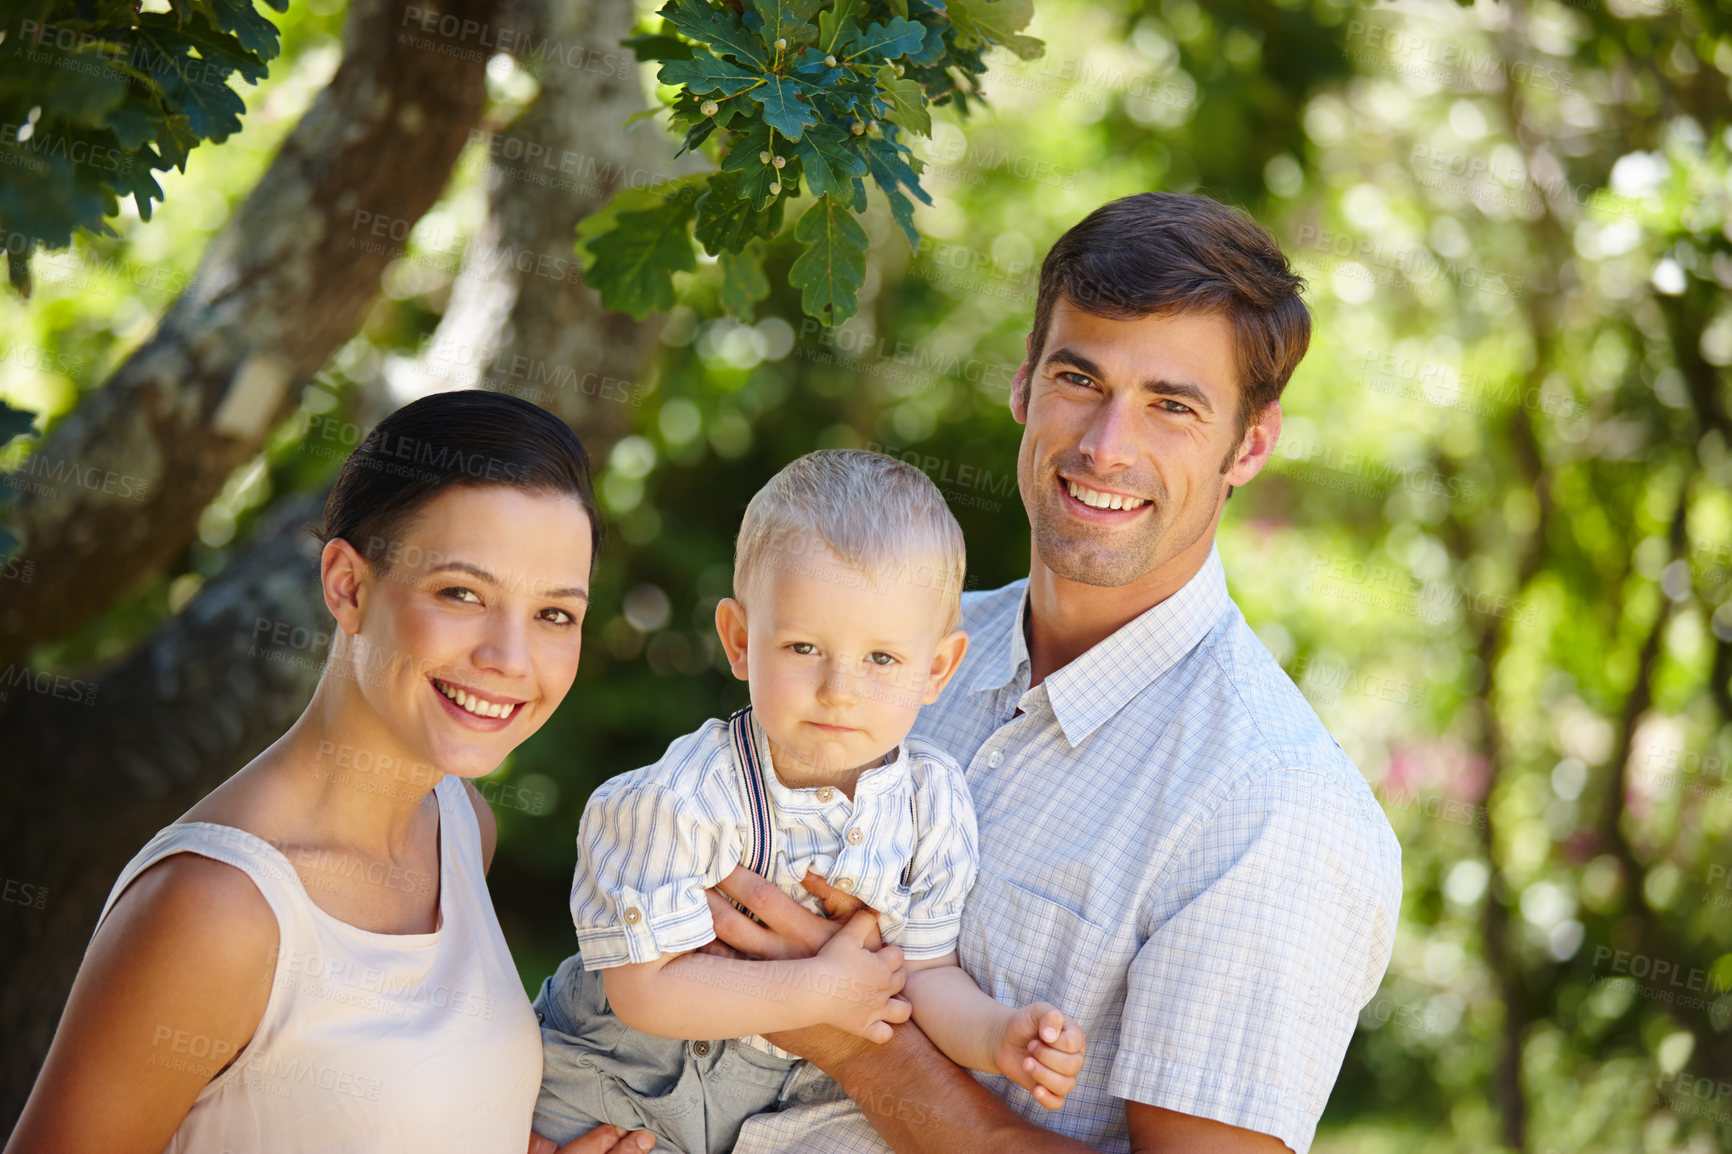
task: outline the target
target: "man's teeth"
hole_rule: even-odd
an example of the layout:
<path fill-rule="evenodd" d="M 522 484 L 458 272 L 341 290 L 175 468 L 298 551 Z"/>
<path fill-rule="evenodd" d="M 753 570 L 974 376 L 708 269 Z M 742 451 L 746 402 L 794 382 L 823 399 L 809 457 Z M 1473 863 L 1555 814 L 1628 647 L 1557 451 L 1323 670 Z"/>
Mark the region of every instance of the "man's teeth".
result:
<path fill-rule="evenodd" d="M 469 694 L 460 688 L 435 680 L 436 687 L 445 695 L 467 711 L 482 717 L 497 718 L 509 716 L 517 706 L 511 705 L 489 703 Z"/>
<path fill-rule="evenodd" d="M 1134 510 L 1148 503 L 1146 499 L 1104 493 L 1087 488 L 1067 479 L 1068 492 L 1075 499 L 1094 508 L 1117 510 Z"/>

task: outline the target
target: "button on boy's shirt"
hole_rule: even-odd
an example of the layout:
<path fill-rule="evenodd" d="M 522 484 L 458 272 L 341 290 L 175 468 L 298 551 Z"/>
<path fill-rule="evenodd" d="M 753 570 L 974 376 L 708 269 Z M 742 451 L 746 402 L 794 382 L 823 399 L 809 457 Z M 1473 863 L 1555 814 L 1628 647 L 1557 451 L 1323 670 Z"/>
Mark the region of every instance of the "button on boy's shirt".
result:
<path fill-rule="evenodd" d="M 1050 1000 L 1087 1032 L 1085 1064 L 1063 1110 L 1053 1113 L 1000 1075 L 974 1075 L 1022 1116 L 1103 1151 L 1128 1150 L 1125 1098 L 1277 1136 L 1298 1154 L 1307 1151 L 1361 1009 L 1374 995 L 1390 958 L 1401 894 L 1400 849 L 1368 786 L 1231 602 L 1216 550 L 1189 583 L 1032 689 L 1023 631 L 1026 580 L 963 599 L 970 652 L 939 702 L 923 710 L 915 732 L 962 760 L 979 820 L 982 865 L 963 914 L 958 960 L 983 989 L 1007 1005 Z M 800 1105 L 747 1121 L 735 1154 L 794 1149 L 823 1153 L 886 1150 L 864 1115 L 820 1083 L 790 1087 Z"/>
<path fill-rule="evenodd" d="M 741 863 L 752 825 L 725 720 L 710 720 L 699 730 L 675 740 L 657 763 L 611 778 L 593 793 L 581 817 L 571 907 L 584 967 L 590 970 L 653 960 L 665 953 L 693 950 L 716 937 L 705 893 Z M 751 723 L 775 822 L 771 881 L 810 910 L 823 915 L 823 904 L 800 885 L 809 869 L 879 910 L 880 935 L 911 959 L 941 957 L 955 947 L 964 899 L 973 883 L 978 857 L 975 816 L 961 770 L 952 758 L 918 739 L 904 742 L 893 762 L 860 773 L 853 800 L 834 786 L 789 789 L 770 770 L 767 741 L 755 719 Z M 902 884 L 911 860 L 910 885 Z"/>

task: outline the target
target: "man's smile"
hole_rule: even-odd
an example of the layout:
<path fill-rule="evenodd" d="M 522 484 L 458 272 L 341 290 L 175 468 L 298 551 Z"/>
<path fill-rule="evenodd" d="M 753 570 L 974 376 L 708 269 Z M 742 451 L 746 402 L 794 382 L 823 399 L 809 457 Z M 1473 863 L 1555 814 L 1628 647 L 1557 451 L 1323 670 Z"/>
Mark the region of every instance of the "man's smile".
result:
<path fill-rule="evenodd" d="M 1121 492 L 1093 487 L 1055 473 L 1056 483 L 1067 510 L 1081 519 L 1096 523 L 1119 523 L 1140 515 L 1151 503 L 1148 499 Z"/>

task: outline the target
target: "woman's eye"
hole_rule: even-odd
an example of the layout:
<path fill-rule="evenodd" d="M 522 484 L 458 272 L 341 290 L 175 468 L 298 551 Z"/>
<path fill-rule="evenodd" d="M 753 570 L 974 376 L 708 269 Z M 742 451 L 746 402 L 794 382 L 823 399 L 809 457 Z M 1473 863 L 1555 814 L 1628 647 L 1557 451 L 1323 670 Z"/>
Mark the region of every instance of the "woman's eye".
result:
<path fill-rule="evenodd" d="M 471 590 L 465 587 L 448 587 L 439 591 L 440 596 L 469 603 L 479 603 L 479 597 Z"/>
<path fill-rule="evenodd" d="M 894 656 L 881 652 L 875 652 L 868 655 L 868 660 L 877 665 L 882 666 L 887 666 L 895 664 L 897 660 Z"/>
<path fill-rule="evenodd" d="M 810 643 L 800 642 L 791 643 L 788 648 L 798 655 L 814 655 L 817 651 L 815 646 Z"/>
<path fill-rule="evenodd" d="M 543 611 L 543 615 L 550 614 L 557 616 L 545 618 L 558 625 L 567 626 L 575 623 L 576 618 L 566 610 L 557 608 L 548 608 Z"/>

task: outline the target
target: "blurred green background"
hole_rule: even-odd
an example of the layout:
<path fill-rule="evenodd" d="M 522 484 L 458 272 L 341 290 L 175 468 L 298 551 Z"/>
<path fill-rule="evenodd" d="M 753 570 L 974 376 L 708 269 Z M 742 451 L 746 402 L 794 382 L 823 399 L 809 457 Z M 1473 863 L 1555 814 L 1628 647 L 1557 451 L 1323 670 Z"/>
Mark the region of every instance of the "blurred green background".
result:
<path fill-rule="evenodd" d="M 596 783 L 655 758 L 670 739 L 745 701 L 717 655 L 712 608 L 731 588 L 731 538 L 746 500 L 773 471 L 813 447 L 874 446 L 918 463 L 949 495 L 969 542 L 970 588 L 991 588 L 1027 572 L 1027 523 L 1013 484 L 1018 431 L 1005 408 L 1044 252 L 1062 231 L 1104 200 L 1148 189 L 1202 192 L 1244 207 L 1272 231 L 1308 280 L 1317 336 L 1285 395 L 1286 426 L 1270 469 L 1229 503 L 1219 542 L 1233 596 L 1381 798 L 1404 849 L 1405 895 L 1396 952 L 1380 995 L 1364 1013 L 1314 1148 L 1320 1151 L 1706 1151 L 1732 1148 L 1732 393 L 1732 20 L 1696 0 L 1358 5 L 1321 0 L 1036 0 L 1040 60 L 995 55 L 982 113 L 936 112 L 917 221 L 926 242 L 912 254 L 876 200 L 861 314 L 837 331 L 804 319 L 785 277 L 792 246 L 770 246 L 771 292 L 750 323 L 722 314 L 712 266 L 679 277 L 684 301 L 661 328 L 597 470 L 608 527 L 577 685 L 557 717 L 489 780 L 503 838 L 491 885 L 508 939 L 531 992 L 571 946 L 565 908 L 577 817 Z M 234 139 L 197 150 L 150 223 L 127 211 L 113 236 L 37 257 L 33 297 L 0 294 L 0 396 L 54 426 L 142 344 L 338 62 L 344 11 L 334 0 L 313 0 L 283 17 L 284 47 Z M 490 165 L 477 144 L 386 275 L 363 327 L 300 394 L 299 408 L 199 517 L 197 542 L 119 606 L 31 654 L 33 668 L 85 671 L 126 654 L 220 574 L 274 504 L 327 482 L 371 413 L 416 395 L 389 367 L 423 354 L 450 302 L 460 254 L 485 217 Z M 488 118 L 505 124 L 536 97 L 531 73 L 499 54 L 488 66 Z"/>

